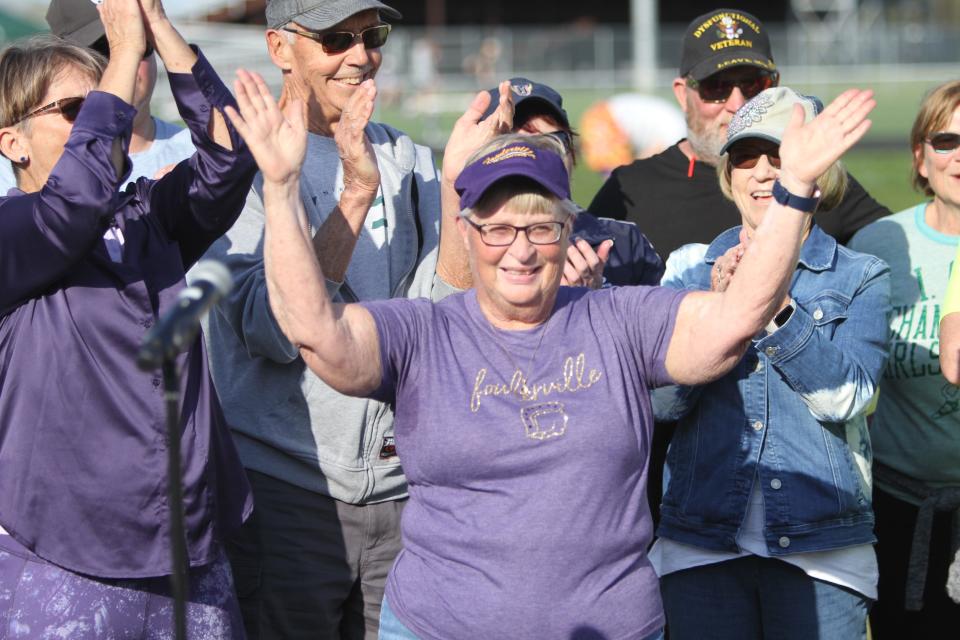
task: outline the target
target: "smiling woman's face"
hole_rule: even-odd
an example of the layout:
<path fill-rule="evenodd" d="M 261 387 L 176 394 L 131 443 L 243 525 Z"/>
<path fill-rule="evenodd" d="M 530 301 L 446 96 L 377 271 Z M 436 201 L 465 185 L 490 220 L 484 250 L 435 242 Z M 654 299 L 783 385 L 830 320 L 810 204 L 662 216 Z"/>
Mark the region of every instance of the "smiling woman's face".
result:
<path fill-rule="evenodd" d="M 740 213 L 744 225 L 750 233 L 757 228 L 773 199 L 772 194 L 773 183 L 779 176 L 779 147 L 776 143 L 754 138 L 743 140 L 733 145 L 729 151 L 731 171 L 730 178 L 730 186 L 733 199 Z"/>
<path fill-rule="evenodd" d="M 467 244 L 479 304 L 489 319 L 502 328 L 538 324 L 548 318 L 560 285 L 570 232 L 569 215 L 558 209 L 552 212 L 531 212 L 517 211 L 507 200 L 487 212 L 477 212 L 472 218 L 474 223 L 484 225 L 502 224 L 520 226 L 535 225 L 542 222 L 564 222 L 560 240 L 549 244 L 532 244 L 524 232 L 518 232 L 513 243 L 507 246 L 489 246 L 480 238 L 480 232 L 461 219 L 459 224 Z"/>

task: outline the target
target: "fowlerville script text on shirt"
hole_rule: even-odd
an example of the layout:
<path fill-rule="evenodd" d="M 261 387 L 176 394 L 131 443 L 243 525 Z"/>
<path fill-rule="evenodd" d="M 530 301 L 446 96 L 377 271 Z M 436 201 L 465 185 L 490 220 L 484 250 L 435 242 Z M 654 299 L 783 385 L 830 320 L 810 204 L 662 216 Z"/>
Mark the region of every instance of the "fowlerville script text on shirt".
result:
<path fill-rule="evenodd" d="M 486 383 L 487 369 L 483 368 L 478 371 L 473 392 L 471 396 L 471 412 L 477 412 L 480 406 L 481 398 L 485 396 L 496 396 L 513 395 L 522 401 L 534 401 L 553 394 L 578 392 L 589 388 L 601 379 L 602 373 L 596 369 L 586 369 L 585 355 L 582 353 L 575 357 L 571 356 L 564 360 L 561 377 L 552 381 L 529 383 L 522 370 L 518 367 L 508 383 Z"/>

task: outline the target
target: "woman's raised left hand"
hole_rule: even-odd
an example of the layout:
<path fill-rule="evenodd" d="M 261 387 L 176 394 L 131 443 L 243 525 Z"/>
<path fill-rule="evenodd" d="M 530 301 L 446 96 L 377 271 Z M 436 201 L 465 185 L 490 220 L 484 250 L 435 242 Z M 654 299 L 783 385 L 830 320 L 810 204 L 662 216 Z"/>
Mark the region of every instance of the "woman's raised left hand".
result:
<path fill-rule="evenodd" d="M 781 142 L 779 152 L 782 165 L 780 180 L 789 191 L 805 196 L 813 192 L 816 180 L 848 150 L 866 134 L 872 123 L 866 117 L 876 105 L 872 90 L 849 89 L 832 101 L 816 118 L 804 125 L 803 108 L 796 104 L 792 117 Z"/>
<path fill-rule="evenodd" d="M 239 111 L 230 106 L 225 107 L 226 115 L 246 143 L 258 165 L 265 181 L 277 184 L 286 184 L 298 179 L 305 155 L 307 137 L 306 132 L 304 106 L 300 100 L 291 100 L 280 109 L 260 74 L 239 69 L 234 83 Z"/>

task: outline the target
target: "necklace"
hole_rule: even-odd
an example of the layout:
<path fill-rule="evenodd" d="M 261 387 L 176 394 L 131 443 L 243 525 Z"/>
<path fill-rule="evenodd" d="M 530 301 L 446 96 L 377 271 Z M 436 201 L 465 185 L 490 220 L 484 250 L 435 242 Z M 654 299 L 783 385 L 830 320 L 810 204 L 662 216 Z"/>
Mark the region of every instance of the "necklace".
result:
<path fill-rule="evenodd" d="M 513 367 L 513 372 L 509 379 L 510 385 L 514 393 L 519 399 L 523 400 L 529 397 L 531 392 L 527 384 L 527 379 L 532 373 L 532 368 L 536 357 L 547 333 L 549 329 L 549 324 L 554 315 L 551 313 L 550 317 L 539 326 L 540 330 L 540 334 L 535 347 L 528 361 L 526 369 L 522 369 L 514 358 L 512 353 L 501 340 L 498 334 L 501 330 L 495 327 L 493 333 L 496 343 L 505 354 Z"/>

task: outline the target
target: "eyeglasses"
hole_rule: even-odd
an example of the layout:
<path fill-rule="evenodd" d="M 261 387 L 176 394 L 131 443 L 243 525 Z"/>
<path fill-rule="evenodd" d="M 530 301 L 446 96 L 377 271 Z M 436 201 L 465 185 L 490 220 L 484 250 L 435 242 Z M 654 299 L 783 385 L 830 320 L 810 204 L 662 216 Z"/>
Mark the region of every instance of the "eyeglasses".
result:
<path fill-rule="evenodd" d="M 364 29 L 358 33 L 347 31 L 334 31 L 322 33 L 294 29 L 289 27 L 283 27 L 283 30 L 292 33 L 305 37 L 320 43 L 325 53 L 330 54 L 338 54 L 350 49 L 358 39 L 362 41 L 365 49 L 374 49 L 382 47 L 386 42 L 391 29 L 391 24 L 382 24 Z"/>
<path fill-rule="evenodd" d="M 720 73 L 712 75 L 702 80 L 698 81 L 688 76 L 685 83 L 692 89 L 697 90 L 699 96 L 704 102 L 713 103 L 722 103 L 727 101 L 735 87 L 739 88 L 745 99 L 751 99 L 763 91 L 778 84 L 779 78 L 778 72 L 760 71 L 750 76 L 735 78 Z"/>
<path fill-rule="evenodd" d="M 86 97 L 70 97 L 59 99 L 30 112 L 15 122 L 21 122 L 33 117 L 50 113 L 59 113 L 63 115 L 64 119 L 71 123 L 75 120 Z"/>
<path fill-rule="evenodd" d="M 960 133 L 946 132 L 939 132 L 932 135 L 925 140 L 933 149 L 937 154 L 948 154 L 957 149 L 960 144 Z"/>
<path fill-rule="evenodd" d="M 767 148 L 750 147 L 739 149 L 735 148 L 730 150 L 730 163 L 734 168 L 741 169 L 752 169 L 757 165 L 761 156 L 766 156 L 771 166 L 777 169 L 781 169 L 781 161 L 779 155 L 779 147 L 765 147 Z"/>
<path fill-rule="evenodd" d="M 553 221 L 524 226 L 518 226 L 503 224 L 478 224 L 467 217 L 462 218 L 479 232 L 482 242 L 489 246 L 501 247 L 511 245 L 520 231 L 524 232 L 528 241 L 535 245 L 548 245 L 559 242 L 565 222 Z"/>

